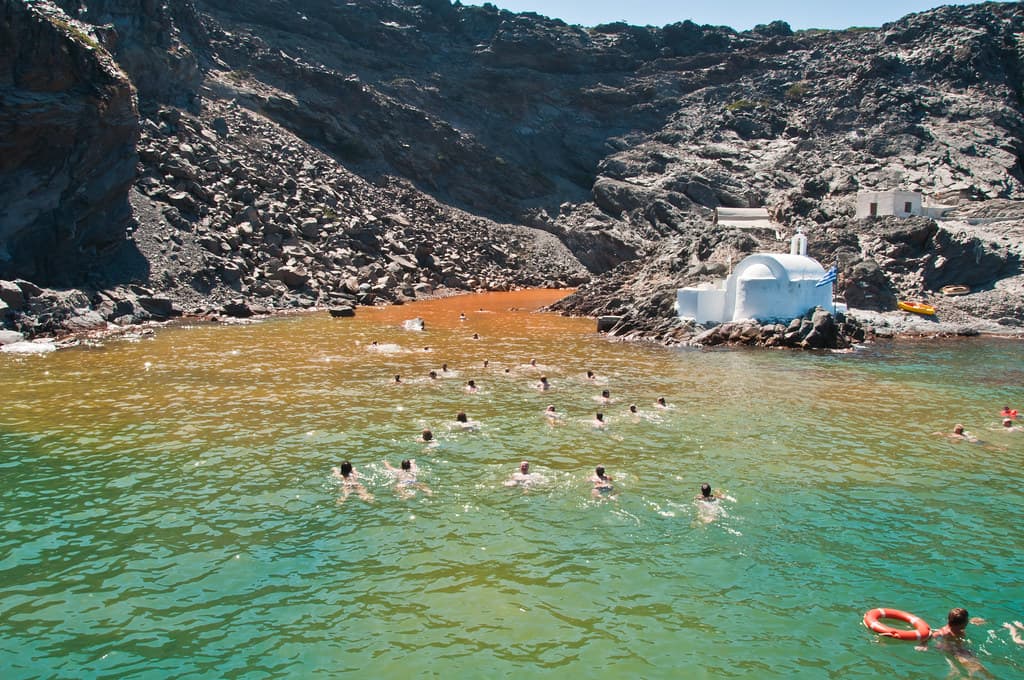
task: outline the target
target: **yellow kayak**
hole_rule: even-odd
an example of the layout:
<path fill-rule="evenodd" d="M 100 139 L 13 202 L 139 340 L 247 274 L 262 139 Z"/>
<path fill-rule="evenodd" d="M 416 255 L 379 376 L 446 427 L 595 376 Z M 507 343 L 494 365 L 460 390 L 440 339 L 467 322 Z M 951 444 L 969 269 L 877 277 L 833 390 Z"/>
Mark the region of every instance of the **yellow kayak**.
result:
<path fill-rule="evenodd" d="M 911 301 L 898 301 L 897 305 L 901 310 L 924 315 L 935 315 L 935 307 L 921 302 Z"/>

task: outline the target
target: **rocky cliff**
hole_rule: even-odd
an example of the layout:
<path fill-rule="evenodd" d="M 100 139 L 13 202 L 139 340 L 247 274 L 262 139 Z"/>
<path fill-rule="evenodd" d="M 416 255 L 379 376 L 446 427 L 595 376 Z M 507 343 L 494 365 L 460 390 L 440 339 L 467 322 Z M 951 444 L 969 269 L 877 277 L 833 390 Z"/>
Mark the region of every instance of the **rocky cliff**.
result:
<path fill-rule="evenodd" d="M 139 121 L 131 82 L 86 27 L 47 4 L 7 2 L 0 5 L 0 226 L 0 278 L 22 276 L 48 283 L 68 285 L 79 282 L 90 272 L 90 261 L 121 245 L 131 216 L 127 195 L 134 179 Z"/>
<path fill-rule="evenodd" d="M 757 248 L 780 249 L 776 235 L 715 226 L 714 208 L 767 206 L 787 229 L 804 226 L 816 257 L 839 260 L 849 304 L 884 311 L 903 295 L 927 296 L 946 283 L 966 283 L 976 291 L 949 314 L 1021 323 L 1024 311 L 1011 294 L 1020 279 L 1019 199 L 1024 198 L 1021 35 L 1024 12 L 1017 3 L 946 7 L 871 30 L 797 32 L 780 21 L 745 32 L 684 22 L 658 28 L 612 24 L 585 28 L 534 15 L 434 1 L 202 0 L 168 3 L 152 0 L 0 1 L 0 132 L 0 278 L 22 280 L 0 287 L 5 325 L 27 332 L 51 332 L 76 324 L 129 323 L 187 312 L 245 315 L 282 308 L 398 301 L 447 291 L 532 285 L 585 285 L 561 307 L 575 313 L 620 315 L 622 333 L 675 341 L 687 331 L 670 317 L 674 288 L 722 274 L 730 261 Z M 860 188 L 917 190 L 956 203 L 964 224 L 853 219 L 853 197 Z M 983 229 L 970 227 L 970 212 L 1008 219 Z M 79 296 L 41 289 L 69 286 L 80 288 Z"/>

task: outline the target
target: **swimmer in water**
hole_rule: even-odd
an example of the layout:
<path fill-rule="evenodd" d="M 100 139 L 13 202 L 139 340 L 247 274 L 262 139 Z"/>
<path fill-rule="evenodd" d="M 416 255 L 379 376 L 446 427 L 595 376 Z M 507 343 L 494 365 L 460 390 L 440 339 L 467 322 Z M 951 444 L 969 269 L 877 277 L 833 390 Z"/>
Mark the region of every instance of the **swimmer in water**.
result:
<path fill-rule="evenodd" d="M 980 441 L 970 433 L 965 430 L 963 425 L 958 423 L 953 428 L 952 432 L 948 433 L 936 432 L 934 434 L 946 437 L 955 441 L 965 441 L 973 443 L 977 443 Z"/>
<path fill-rule="evenodd" d="M 719 500 L 720 496 L 714 494 L 709 483 L 703 483 L 700 488 L 701 492 L 700 494 L 696 496 L 696 500 L 707 502 L 714 502 Z"/>
<path fill-rule="evenodd" d="M 595 381 L 596 377 L 595 373 L 591 370 L 587 370 L 586 373 L 586 378 L 591 381 Z"/>
<path fill-rule="evenodd" d="M 604 429 L 606 424 L 603 413 L 597 412 L 594 418 L 591 422 L 591 426 L 596 429 Z"/>
<path fill-rule="evenodd" d="M 402 460 L 400 468 L 396 468 L 391 465 L 385 460 L 384 464 L 388 472 L 395 478 L 396 482 L 395 488 L 398 495 L 404 498 L 410 498 L 415 495 L 416 490 L 421 490 L 427 495 L 432 495 L 431 490 L 425 484 L 418 481 L 418 469 L 413 459 Z"/>
<path fill-rule="evenodd" d="M 612 400 L 610 396 L 610 392 L 608 389 L 604 389 L 599 397 L 595 397 L 595 400 L 599 402 L 604 405 L 612 403 Z"/>
<path fill-rule="evenodd" d="M 466 321 L 467 317 L 466 317 L 465 313 L 460 313 L 459 320 L 462 321 Z"/>
<path fill-rule="evenodd" d="M 487 369 L 489 365 L 489 361 L 488 359 L 484 359 L 483 362 L 483 368 L 486 369 Z"/>
<path fill-rule="evenodd" d="M 979 672 L 986 677 L 992 677 L 967 645 L 966 630 L 968 623 L 975 624 L 983 624 L 985 620 L 977 617 L 971 618 L 966 609 L 959 607 L 953 609 L 948 613 L 946 625 L 939 629 L 931 632 L 930 637 L 915 648 L 919 651 L 927 650 L 929 640 L 933 639 L 937 640 L 937 648 L 956 660 L 968 673 L 971 678 Z"/>
<path fill-rule="evenodd" d="M 656 402 L 655 405 L 656 408 L 666 409 L 668 406 L 666 401 L 664 397 L 659 397 Z"/>
<path fill-rule="evenodd" d="M 435 370 L 431 370 L 428 375 L 431 380 L 437 380 L 438 376 L 436 371 Z"/>
<path fill-rule="evenodd" d="M 474 430 L 479 427 L 479 423 L 468 419 L 467 415 L 464 411 L 460 411 L 456 417 L 457 426 L 464 430 Z"/>
<path fill-rule="evenodd" d="M 465 388 L 464 388 L 467 393 L 477 393 L 479 390 L 473 379 L 467 381 Z"/>
<path fill-rule="evenodd" d="M 544 415 L 549 425 L 552 426 L 562 424 L 562 415 L 556 411 L 554 404 L 549 404 L 544 411 Z"/>
<path fill-rule="evenodd" d="M 1004 418 L 1002 422 L 1002 426 L 1001 431 L 1011 433 L 1019 433 L 1023 428 L 1015 427 L 1011 418 Z"/>
<path fill-rule="evenodd" d="M 1017 419 L 1019 416 L 1018 410 L 1012 409 L 1008 406 L 1004 406 L 1000 414 L 1000 418 L 1006 418 Z"/>
<path fill-rule="evenodd" d="M 479 334 L 478 333 L 474 333 L 472 337 L 473 340 L 479 340 L 480 338 Z"/>
<path fill-rule="evenodd" d="M 367 502 L 371 502 L 375 499 L 367 490 L 363 484 L 358 481 L 359 474 L 354 468 L 350 461 L 346 460 L 341 463 L 340 467 L 332 467 L 332 476 L 341 481 L 342 497 L 338 500 L 339 504 L 344 502 L 352 491 L 355 491 L 360 498 Z"/>
<path fill-rule="evenodd" d="M 545 391 L 550 390 L 551 386 L 546 376 L 541 376 L 538 383 L 537 382 L 536 388 L 541 391 Z"/>
<path fill-rule="evenodd" d="M 426 428 L 422 430 L 422 431 L 420 436 L 418 440 L 423 443 L 434 443 L 434 437 L 432 431 Z"/>
<path fill-rule="evenodd" d="M 535 479 L 529 471 L 529 462 L 524 460 L 520 464 L 518 470 L 514 473 L 504 482 L 504 486 L 511 487 L 520 485 L 525 487 L 532 483 Z"/>
<path fill-rule="evenodd" d="M 394 379 L 394 384 L 402 384 L 402 382 L 401 378 L 399 374 L 395 374 Z"/>
<path fill-rule="evenodd" d="M 599 465 L 595 469 L 595 473 L 587 480 L 593 483 L 592 496 L 596 498 L 598 497 L 611 495 L 614 490 L 613 482 L 613 478 L 606 474 L 604 466 Z"/>

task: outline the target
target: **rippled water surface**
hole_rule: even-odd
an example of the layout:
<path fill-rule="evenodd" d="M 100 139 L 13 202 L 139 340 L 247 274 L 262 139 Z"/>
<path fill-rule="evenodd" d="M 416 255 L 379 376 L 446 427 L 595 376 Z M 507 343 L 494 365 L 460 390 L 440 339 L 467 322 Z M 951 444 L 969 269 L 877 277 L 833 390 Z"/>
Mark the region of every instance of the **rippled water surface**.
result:
<path fill-rule="evenodd" d="M 412 677 L 874 678 L 879 676 L 945 678 L 950 669 L 942 653 L 874 637 L 859 623 L 866 609 L 883 605 L 912 611 L 938 627 L 954 605 L 987 620 L 970 630 L 970 647 L 994 677 L 1024 677 L 1024 647 L 1015 647 L 1001 623 L 1024 619 L 1023 434 L 998 431 L 998 409 L 1005 403 L 1024 409 L 1024 352 L 1019 342 L 996 340 L 876 345 L 853 354 L 680 350 L 610 343 L 593 333 L 594 321 L 530 312 L 559 293 L 533 292 L 463 297 L 359 312 L 352 320 L 309 314 L 242 326 L 162 328 L 152 337 L 29 357 L 0 354 L 3 395 L 0 425 L 0 658 L 4 678 L 97 677 L 165 678 Z M 399 495 L 383 463 L 415 458 L 427 492 Z M 343 494 L 330 472 L 344 458 L 354 462 L 373 501 Z M 600 462 L 615 479 L 615 495 L 593 498 L 588 477 Z M 541 482 L 527 492 L 502 483 L 527 458 Z M 970 445 L 937 436 L 961 421 L 984 442 Z M 728 497 L 709 508 L 692 500 L 705 480 Z M 475 431 L 454 427 L 459 410 L 480 424 Z M 549 403 L 564 415 L 553 427 L 541 413 Z M 436 433 L 435 447 L 416 441 L 423 427 Z M 425 319 L 422 332 L 402 327 L 413 316 Z M 601 431 L 590 424 L 599 409 L 609 424 Z M 549 377 L 550 391 L 535 388 L 541 374 Z M 470 378 L 481 387 L 474 395 L 463 390 Z"/>

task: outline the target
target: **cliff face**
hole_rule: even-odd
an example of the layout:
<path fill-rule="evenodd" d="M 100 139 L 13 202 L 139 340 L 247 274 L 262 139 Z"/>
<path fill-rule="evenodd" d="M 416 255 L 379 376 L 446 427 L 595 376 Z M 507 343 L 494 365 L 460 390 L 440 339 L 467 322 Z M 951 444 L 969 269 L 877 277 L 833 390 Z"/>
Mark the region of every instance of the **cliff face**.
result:
<path fill-rule="evenodd" d="M 19 276 L 43 281 L 68 283 L 81 279 L 82 263 L 122 244 L 131 215 L 127 194 L 135 175 L 138 118 L 131 82 L 85 28 L 75 23 L 51 4 L 0 1 L 0 225 L 0 279 Z"/>
<path fill-rule="evenodd" d="M 1022 65 L 1023 10 L 1016 2 L 941 8 L 871 30 L 793 33 L 782 21 L 744 32 L 683 22 L 660 28 L 610 24 L 587 29 L 540 16 L 430 1 L 224 0 L 57 0 L 73 20 L 47 1 L 1 0 L 5 19 L 0 29 L 0 146 L 0 256 L 0 279 L 22 276 L 43 284 L 93 282 L 124 321 L 153 313 L 132 296 L 165 297 L 161 308 L 216 309 L 228 301 L 269 308 L 405 299 L 442 289 L 574 284 L 603 275 L 568 307 L 580 313 L 605 313 L 633 297 L 644 298 L 649 316 L 664 314 L 673 288 L 719 274 L 727 261 L 759 247 L 779 248 L 773 234 L 739 233 L 712 224 L 715 206 L 766 206 L 789 227 L 804 226 L 820 258 L 841 258 L 853 297 L 883 310 L 899 296 L 963 279 L 982 287 L 1019 273 L 1019 254 L 998 235 L 923 230 L 918 250 L 892 244 L 887 226 L 853 220 L 853 197 L 858 189 L 915 189 L 951 202 L 1024 199 Z M 122 68 L 139 92 L 137 109 Z M 115 285 L 134 280 L 135 293 Z"/>

